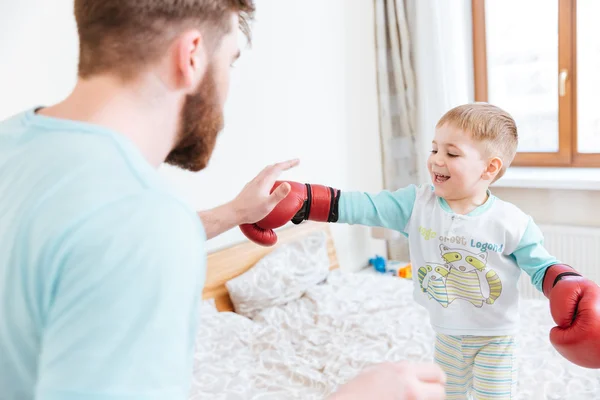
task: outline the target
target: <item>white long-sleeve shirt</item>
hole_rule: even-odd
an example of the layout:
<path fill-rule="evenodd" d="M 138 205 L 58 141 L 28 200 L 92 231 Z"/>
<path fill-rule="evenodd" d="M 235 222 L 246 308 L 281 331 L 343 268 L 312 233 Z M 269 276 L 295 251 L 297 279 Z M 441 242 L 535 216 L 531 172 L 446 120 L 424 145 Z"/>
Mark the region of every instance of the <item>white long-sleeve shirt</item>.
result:
<path fill-rule="evenodd" d="M 385 227 L 399 231 L 408 237 L 414 284 L 414 297 L 417 302 L 428 309 L 432 326 L 436 332 L 449 335 L 501 336 L 515 334 L 518 329 L 518 281 L 522 270 L 531 276 L 532 282 L 540 291 L 546 269 L 559 261 L 548 253 L 543 246 L 543 235 L 532 219 L 513 204 L 503 201 L 489 193 L 489 199 L 466 216 L 454 213 L 443 198 L 436 196 L 431 185 L 416 186 L 412 185 L 394 192 L 384 191 L 375 195 L 359 192 L 342 192 L 339 205 L 339 222 L 343 223 Z"/>

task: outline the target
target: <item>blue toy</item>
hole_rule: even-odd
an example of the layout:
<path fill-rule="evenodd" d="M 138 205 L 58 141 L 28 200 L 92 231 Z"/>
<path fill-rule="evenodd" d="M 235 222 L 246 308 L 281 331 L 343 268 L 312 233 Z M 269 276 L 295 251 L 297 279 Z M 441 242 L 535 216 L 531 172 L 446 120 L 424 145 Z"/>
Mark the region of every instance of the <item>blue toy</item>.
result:
<path fill-rule="evenodd" d="M 388 264 L 386 260 L 382 257 L 376 254 L 376 257 L 369 259 L 369 265 L 372 265 L 377 272 L 384 274 L 388 274 L 394 276 L 398 276 L 404 278 L 411 279 L 412 277 L 411 264 L 403 265 L 396 261 L 392 261 Z"/>
<path fill-rule="evenodd" d="M 373 265 L 374 268 L 377 272 L 384 273 L 386 272 L 386 261 L 383 257 L 376 255 L 376 257 L 374 258 L 369 259 L 369 265 Z"/>

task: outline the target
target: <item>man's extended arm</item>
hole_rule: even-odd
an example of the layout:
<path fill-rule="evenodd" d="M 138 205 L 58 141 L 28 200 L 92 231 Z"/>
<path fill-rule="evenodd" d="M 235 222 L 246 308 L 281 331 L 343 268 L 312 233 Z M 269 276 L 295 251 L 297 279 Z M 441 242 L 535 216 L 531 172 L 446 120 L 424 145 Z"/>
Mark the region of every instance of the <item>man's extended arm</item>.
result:
<path fill-rule="evenodd" d="M 299 161 L 295 159 L 271 165 L 265 168 L 252 180 L 246 185 L 234 200 L 209 210 L 197 212 L 202 222 L 208 239 L 213 238 L 237 226 L 247 223 L 253 223 L 260 220 L 270 213 L 277 204 L 290 193 L 290 185 L 282 185 L 276 190 L 271 193 L 271 189 L 281 173 L 298 165 Z"/>

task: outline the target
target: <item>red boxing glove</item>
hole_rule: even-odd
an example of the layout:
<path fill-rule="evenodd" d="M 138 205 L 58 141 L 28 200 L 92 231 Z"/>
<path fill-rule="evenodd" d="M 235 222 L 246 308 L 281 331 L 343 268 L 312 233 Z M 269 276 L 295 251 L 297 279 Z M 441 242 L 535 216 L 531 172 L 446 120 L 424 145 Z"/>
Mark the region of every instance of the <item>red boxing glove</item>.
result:
<path fill-rule="evenodd" d="M 291 191 L 265 218 L 255 223 L 239 225 L 244 235 L 254 242 L 264 246 L 274 245 L 277 241 L 277 236 L 273 229 L 283 226 L 291 220 L 294 224 L 298 224 L 305 220 L 310 220 L 322 222 L 336 222 L 338 218 L 337 211 L 340 191 L 326 186 L 305 184 L 287 181 L 277 181 L 272 188 L 271 192 L 284 182 L 290 183 Z"/>
<path fill-rule="evenodd" d="M 568 360 L 577 365 L 587 368 L 600 368 L 600 287 L 595 283 L 581 276 L 572 267 L 562 264 L 556 264 L 547 269 L 543 283 L 543 292 L 549 299 L 552 316 L 557 326 L 551 329 L 550 336 L 550 341 L 559 353 Z"/>

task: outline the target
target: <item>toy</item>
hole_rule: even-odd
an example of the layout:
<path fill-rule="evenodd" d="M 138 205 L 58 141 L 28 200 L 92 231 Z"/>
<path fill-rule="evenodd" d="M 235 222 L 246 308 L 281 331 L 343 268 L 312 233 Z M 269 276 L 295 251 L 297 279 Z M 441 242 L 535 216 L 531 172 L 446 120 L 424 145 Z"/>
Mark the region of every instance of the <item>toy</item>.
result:
<path fill-rule="evenodd" d="M 375 258 L 371 258 L 369 261 L 369 265 L 373 265 L 374 268 L 377 272 L 384 273 L 386 272 L 386 262 L 384 258 L 380 256 L 377 255 Z"/>
<path fill-rule="evenodd" d="M 405 266 L 399 269 L 398 271 L 398 275 L 403 278 L 410 279 L 412 279 L 412 266 L 410 263 Z"/>
<path fill-rule="evenodd" d="M 397 261 L 390 261 L 389 263 L 382 257 L 377 255 L 369 260 L 369 265 L 372 265 L 377 272 L 394 276 L 396 276 L 408 279 L 412 279 L 412 269 L 410 263 L 403 266 Z"/>

